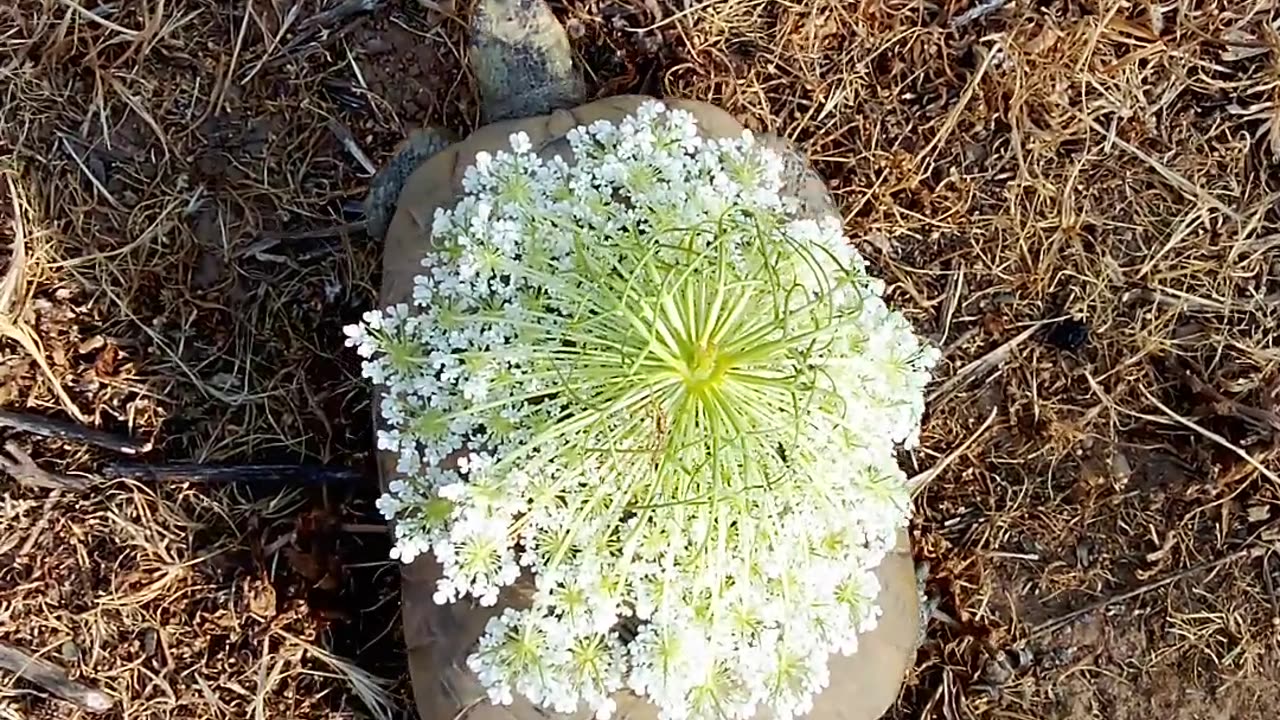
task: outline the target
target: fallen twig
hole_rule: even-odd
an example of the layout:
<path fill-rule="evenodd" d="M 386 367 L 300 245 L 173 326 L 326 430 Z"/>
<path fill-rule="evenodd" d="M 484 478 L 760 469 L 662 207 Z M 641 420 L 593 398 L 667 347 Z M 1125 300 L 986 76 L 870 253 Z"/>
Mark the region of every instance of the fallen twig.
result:
<path fill-rule="evenodd" d="M 331 8 L 311 16 L 297 24 L 298 32 L 286 42 L 280 43 L 288 26 L 281 28 L 272 44 L 272 52 L 278 47 L 280 55 L 272 58 L 268 52 L 241 82 L 244 83 L 263 68 L 272 68 L 297 59 L 297 51 L 304 46 L 309 50 L 315 47 L 321 47 L 343 37 L 354 29 L 362 19 L 358 17 L 335 31 L 330 27 L 339 24 L 351 18 L 376 11 L 386 0 L 345 0 Z M 297 16 L 291 13 L 287 24 L 291 25 Z"/>
<path fill-rule="evenodd" d="M 1258 549 L 1250 546 L 1223 557 L 1185 569 L 1159 580 L 1142 585 L 1134 589 L 1096 602 L 1039 624 L 1031 629 L 1030 636 L 1034 637 L 1059 629 L 1078 617 L 1103 609 L 1111 605 L 1137 597 L 1203 571 L 1210 570 L 1246 556 Z"/>
<path fill-rule="evenodd" d="M 1161 306 L 1187 312 L 1216 314 L 1229 312 L 1230 308 L 1222 303 L 1217 301 L 1196 297 L 1184 292 L 1166 289 L 1145 288 L 1126 291 L 1121 297 L 1121 303 L 1128 303 L 1135 300 L 1154 303 Z"/>
<path fill-rule="evenodd" d="M 1280 599 L 1278 599 L 1274 581 L 1272 575 L 1269 561 L 1273 554 L 1274 550 L 1269 549 L 1267 553 L 1262 556 L 1262 573 L 1273 615 L 1273 622 L 1280 618 Z"/>
<path fill-rule="evenodd" d="M 125 208 L 95 176 L 86 165 L 83 159 L 76 153 L 66 135 L 58 133 L 58 137 L 65 151 L 79 168 L 84 176 L 102 198 L 106 200 L 112 207 L 118 210 L 125 210 Z"/>
<path fill-rule="evenodd" d="M 1251 455 L 1227 439 L 1176 413 L 1162 403 L 1144 388 L 1139 388 L 1144 396 L 1170 419 L 1195 431 L 1206 438 L 1227 449 L 1241 458 L 1278 486 L 1280 486 L 1280 476 L 1263 465 Z M 1133 414 L 1150 419 L 1157 419 L 1138 413 Z"/>
<path fill-rule="evenodd" d="M 939 346 L 945 344 L 949 335 L 954 315 L 959 305 L 959 300 L 964 290 L 964 271 L 961 269 L 949 275 L 946 290 L 940 321 L 941 329 L 938 341 Z"/>
<path fill-rule="evenodd" d="M 329 129 L 353 158 L 361 165 L 368 177 L 376 174 L 377 168 L 358 144 L 349 128 L 335 119 L 330 119 L 327 125 Z"/>
<path fill-rule="evenodd" d="M 66 701 L 71 702 L 90 712 L 99 713 L 112 709 L 114 703 L 111 697 L 100 691 L 70 679 L 65 670 L 51 663 L 33 656 L 24 651 L 0 641 L 0 668 L 10 672 Z"/>
<path fill-rule="evenodd" d="M 382 524 L 356 523 L 344 523 L 340 525 L 340 530 L 345 533 L 354 534 L 363 534 L 384 535 L 390 533 L 391 529 L 388 525 Z"/>
<path fill-rule="evenodd" d="M 945 401 L 965 384 L 975 377 L 983 375 L 1001 365 L 1009 356 L 1012 349 L 1033 335 L 1039 328 L 1051 320 L 1042 320 L 1032 325 L 1016 336 L 994 350 L 964 366 L 928 396 L 927 403 L 931 405 Z"/>
<path fill-rule="evenodd" d="M 32 550 L 44 535 L 48 527 L 55 508 L 61 497 L 61 491 L 55 489 L 45 497 L 42 507 L 41 516 L 31 529 L 26 540 L 18 551 L 17 557 L 22 558 L 29 557 Z"/>
<path fill-rule="evenodd" d="M 1253 425 L 1273 435 L 1280 431 L 1280 418 L 1275 413 L 1248 405 L 1225 395 L 1214 387 L 1201 379 L 1192 369 L 1175 361 L 1175 365 L 1194 392 L 1210 400 L 1219 414 L 1225 415 L 1234 414 L 1241 417 Z"/>
<path fill-rule="evenodd" d="M 302 29 L 321 28 L 335 24 L 355 15 L 376 11 L 385 0 L 346 0 L 331 8 L 311 16 L 298 25 Z"/>
<path fill-rule="evenodd" d="M 261 69 L 272 69 L 291 62 L 298 61 L 306 54 L 333 44 L 355 31 L 363 25 L 364 17 L 358 17 L 337 30 L 326 32 L 318 39 L 313 39 L 316 33 L 311 31 L 301 33 L 280 48 L 282 54 L 264 62 Z"/>
<path fill-rule="evenodd" d="M 236 465 L 181 463 L 167 464 L 113 463 L 105 466 L 102 472 L 103 476 L 110 479 L 129 478 L 144 481 L 163 483 L 187 482 L 204 484 L 241 483 L 260 485 L 328 485 L 361 483 L 365 481 L 365 474 L 358 470 L 345 467 L 314 465 Z"/>
<path fill-rule="evenodd" d="M 131 29 L 121 26 L 106 19 L 96 14 L 73 0 L 58 0 L 61 4 L 74 11 L 82 18 L 91 22 L 118 33 L 128 38 L 134 38 L 140 35 L 141 31 Z"/>
<path fill-rule="evenodd" d="M 958 29 L 976 20 L 978 20 L 999 10 L 1008 4 L 1011 0 L 983 0 L 976 4 L 971 8 L 953 19 L 950 24 L 951 29 Z"/>
<path fill-rule="evenodd" d="M 981 426 L 969 436 L 967 440 L 936 463 L 930 468 L 916 475 L 907 481 L 913 497 L 921 491 L 957 458 L 967 452 L 972 445 L 984 435 L 993 422 L 997 414 L 997 408 L 993 408 Z"/>
<path fill-rule="evenodd" d="M 152 449 L 152 443 L 148 441 L 140 442 L 132 438 L 87 427 L 75 423 L 29 414 L 0 410 L 0 427 L 8 427 L 42 436 L 74 441 L 89 444 L 123 454 L 132 455 L 142 454 Z"/>
<path fill-rule="evenodd" d="M 21 484 L 31 488 L 44 489 L 80 491 L 87 489 L 88 485 L 84 480 L 47 471 L 39 467 L 30 456 L 15 443 L 9 442 L 5 446 L 8 456 L 0 452 L 0 469 Z"/>

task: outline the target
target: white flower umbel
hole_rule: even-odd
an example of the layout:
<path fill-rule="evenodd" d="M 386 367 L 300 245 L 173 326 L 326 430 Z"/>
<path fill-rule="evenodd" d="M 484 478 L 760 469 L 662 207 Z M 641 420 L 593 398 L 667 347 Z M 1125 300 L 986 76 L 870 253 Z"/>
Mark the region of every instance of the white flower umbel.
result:
<path fill-rule="evenodd" d="M 916 437 L 935 351 L 922 345 L 902 316 L 890 310 L 835 219 L 802 219 L 797 204 L 780 195 L 782 159 L 750 137 L 703 140 L 690 114 L 651 102 L 618 125 L 598 122 L 569 133 L 573 162 L 539 156 L 523 133 L 511 136 L 511 152 L 479 153 L 454 208 L 438 210 L 412 304 L 391 307 L 346 330 L 365 361 L 364 374 L 385 389 L 379 447 L 398 453 L 402 476 L 378 505 L 397 529 L 394 555 L 406 563 L 429 551 L 444 568 L 434 600 L 442 604 L 470 598 L 490 607 L 525 570 L 535 579 L 529 602 L 496 615 L 469 661 L 496 703 L 510 703 L 515 694 L 560 712 L 585 704 L 607 717 L 614 692 L 627 687 L 659 706 L 663 719 L 749 717 L 763 706 L 781 718 L 805 714 L 826 682 L 829 655 L 856 652 L 857 635 L 876 626 L 877 568 L 909 514 L 909 492 L 894 451 Z"/>

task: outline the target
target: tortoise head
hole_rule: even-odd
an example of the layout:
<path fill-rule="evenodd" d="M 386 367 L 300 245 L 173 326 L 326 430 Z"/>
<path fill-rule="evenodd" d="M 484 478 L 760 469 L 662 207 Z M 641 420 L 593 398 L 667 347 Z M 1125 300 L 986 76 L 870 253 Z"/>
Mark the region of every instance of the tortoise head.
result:
<path fill-rule="evenodd" d="M 474 7 L 471 23 L 470 66 L 477 83 L 483 119 L 487 122 L 545 114 L 557 109 L 574 107 L 585 102 L 584 83 L 574 64 L 567 34 L 544 0 L 479 0 Z"/>

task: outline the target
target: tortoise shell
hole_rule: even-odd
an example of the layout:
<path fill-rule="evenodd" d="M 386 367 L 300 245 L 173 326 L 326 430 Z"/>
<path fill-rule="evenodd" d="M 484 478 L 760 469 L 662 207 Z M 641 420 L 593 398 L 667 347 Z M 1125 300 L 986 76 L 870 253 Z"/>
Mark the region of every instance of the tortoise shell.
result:
<path fill-rule="evenodd" d="M 650 97 L 618 96 L 530 117 L 493 122 L 428 157 L 405 178 L 387 225 L 380 297 L 383 306 L 412 301 L 413 278 L 423 271 L 420 261 L 431 242 L 431 230 L 435 209 L 450 207 L 461 194 L 463 174 L 481 151 L 493 152 L 509 148 L 509 135 L 526 132 L 535 150 L 545 156 L 560 155 L 572 162 L 566 135 L 573 128 L 599 120 L 619 123 Z M 512 720 L 556 716 L 517 697 L 513 706 L 494 706 L 465 662 L 489 618 L 506 606 L 520 602 L 522 591 L 514 587 L 503 593 L 497 607 L 486 608 L 466 602 L 440 607 L 432 598 L 441 568 L 428 556 L 402 567 L 402 618 L 412 684 L 419 713 L 423 720 Z M 817 720 L 875 720 L 895 701 L 905 674 L 913 662 L 919 634 L 919 594 L 907 535 L 902 531 L 897 547 L 879 567 L 881 617 L 876 629 L 859 637 L 859 649 L 852 657 L 832 656 L 830 667 L 830 686 L 816 698 L 811 717 Z M 821 180 L 780 139 L 762 138 L 791 159 L 795 170 L 786 190 L 801 199 L 808 213 L 833 213 L 833 205 Z M 666 104 L 692 112 L 704 137 L 725 137 L 741 135 L 744 127 L 723 110 L 704 103 L 674 100 Z M 656 720 L 657 708 L 627 691 L 616 693 L 618 717 L 640 720 Z M 378 459 L 383 487 L 397 475 L 395 455 L 383 452 Z M 585 709 L 573 717 L 590 717 Z"/>

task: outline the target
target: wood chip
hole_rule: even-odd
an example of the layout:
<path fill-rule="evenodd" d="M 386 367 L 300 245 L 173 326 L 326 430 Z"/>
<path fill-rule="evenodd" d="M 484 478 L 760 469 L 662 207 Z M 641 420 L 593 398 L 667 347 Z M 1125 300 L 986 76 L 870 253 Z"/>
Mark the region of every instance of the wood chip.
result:
<path fill-rule="evenodd" d="M 104 693 L 81 683 L 70 679 L 66 671 L 57 666 L 10 645 L 0 642 L 0 668 L 8 671 L 62 699 L 75 704 L 92 713 L 101 713 L 111 710 L 114 705 L 112 698 Z"/>

